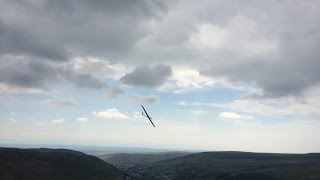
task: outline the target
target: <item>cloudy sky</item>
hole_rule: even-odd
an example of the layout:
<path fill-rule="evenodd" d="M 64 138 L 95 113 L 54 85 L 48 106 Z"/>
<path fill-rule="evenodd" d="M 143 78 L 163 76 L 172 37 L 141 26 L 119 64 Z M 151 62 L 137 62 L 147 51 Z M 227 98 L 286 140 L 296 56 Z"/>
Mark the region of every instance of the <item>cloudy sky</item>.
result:
<path fill-rule="evenodd" d="M 291 1 L 202 0 L 198 1 L 180 0 L 172 1 L 150 0 L 93 0 L 89 1 L 55 0 L 5 0 L 0 2 L 0 143 L 36 143 L 71 144 L 186 149 L 259 151 L 268 152 L 320 152 L 320 144 L 315 140 L 320 138 L 320 20 L 320 2 L 315 0 Z M 157 128 L 153 128 L 149 121 L 141 115 L 141 105 L 145 105 Z"/>

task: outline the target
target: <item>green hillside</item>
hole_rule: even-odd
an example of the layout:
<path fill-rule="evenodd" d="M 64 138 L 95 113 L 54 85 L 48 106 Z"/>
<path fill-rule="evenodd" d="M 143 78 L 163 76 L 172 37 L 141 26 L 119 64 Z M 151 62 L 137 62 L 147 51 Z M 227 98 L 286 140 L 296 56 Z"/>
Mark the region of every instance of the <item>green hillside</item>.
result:
<path fill-rule="evenodd" d="M 320 179 L 320 154 L 283 154 L 261 153 L 235 152 L 202 152 L 165 160 L 133 166 L 118 166 L 124 171 L 132 176 L 136 179 L 217 179 L 238 180 L 242 179 L 246 180 L 255 179 L 263 180 L 282 179 Z"/>
<path fill-rule="evenodd" d="M 0 148 L 0 179 L 71 179 L 122 179 L 125 177 L 122 172 L 113 166 L 96 157 L 75 151 L 63 149 L 47 149 L 43 148 L 37 149 L 28 149 L 6 148 Z"/>

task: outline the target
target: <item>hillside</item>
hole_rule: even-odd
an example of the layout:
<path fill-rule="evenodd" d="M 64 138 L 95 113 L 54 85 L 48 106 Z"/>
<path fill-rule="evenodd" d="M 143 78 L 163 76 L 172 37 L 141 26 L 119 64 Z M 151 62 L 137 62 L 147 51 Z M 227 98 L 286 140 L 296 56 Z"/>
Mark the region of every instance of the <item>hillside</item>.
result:
<path fill-rule="evenodd" d="M 235 180 L 244 179 L 260 179 L 264 180 L 273 179 L 320 179 L 320 154 L 282 154 L 260 153 L 234 152 L 205 152 L 203 153 L 197 153 L 171 159 L 130 167 L 120 168 L 137 179 L 231 179 Z"/>
<path fill-rule="evenodd" d="M 122 172 L 113 166 L 96 157 L 79 152 L 65 149 L 48 149 L 44 148 L 36 149 L 28 149 L 6 148 L 0 148 L 0 179 L 123 179 L 124 175 Z"/>
<path fill-rule="evenodd" d="M 136 153 L 132 154 L 124 153 L 112 154 L 102 155 L 98 157 L 100 158 L 107 162 L 116 166 L 130 165 L 134 165 L 141 164 L 150 163 L 160 161 L 174 158 L 184 156 L 189 154 L 191 153 L 185 152 L 167 152 L 163 153 L 148 153 L 150 154 L 144 153 Z"/>

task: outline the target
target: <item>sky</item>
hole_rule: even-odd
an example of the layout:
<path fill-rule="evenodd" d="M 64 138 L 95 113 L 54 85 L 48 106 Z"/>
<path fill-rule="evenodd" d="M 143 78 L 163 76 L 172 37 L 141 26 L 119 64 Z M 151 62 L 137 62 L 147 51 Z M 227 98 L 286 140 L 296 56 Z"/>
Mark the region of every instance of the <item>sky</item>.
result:
<path fill-rule="evenodd" d="M 317 140 L 320 136 L 320 20 L 320 2 L 315 0 L 292 1 L 206 0 L 195 1 L 187 0 L 162 1 L 158 0 L 77 0 L 5 0 L 0 2 L 0 143 L 32 143 L 140 147 L 191 150 L 230 150 L 260 152 L 278 152 L 295 153 L 320 152 L 320 144 Z M 141 115 L 141 104 L 146 108 L 156 127 L 154 128 L 146 118 Z"/>

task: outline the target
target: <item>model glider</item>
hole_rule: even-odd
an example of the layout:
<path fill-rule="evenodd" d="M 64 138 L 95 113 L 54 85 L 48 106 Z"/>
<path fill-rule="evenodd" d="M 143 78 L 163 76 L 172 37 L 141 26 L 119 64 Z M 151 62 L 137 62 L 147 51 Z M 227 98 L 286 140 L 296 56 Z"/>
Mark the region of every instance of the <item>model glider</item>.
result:
<path fill-rule="evenodd" d="M 151 119 L 152 119 L 148 114 L 143 106 L 141 105 L 145 113 L 145 116 L 143 112 L 142 111 L 142 116 L 147 117 L 150 121 L 154 127 L 155 127 L 155 126 L 152 121 Z"/>

